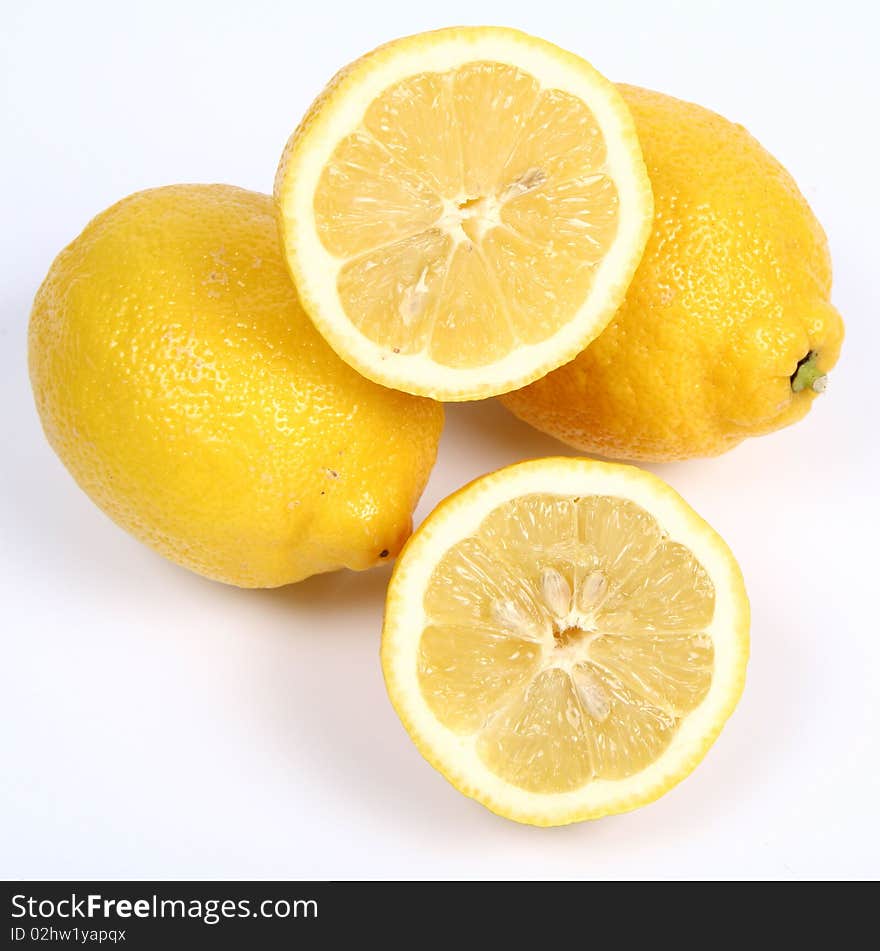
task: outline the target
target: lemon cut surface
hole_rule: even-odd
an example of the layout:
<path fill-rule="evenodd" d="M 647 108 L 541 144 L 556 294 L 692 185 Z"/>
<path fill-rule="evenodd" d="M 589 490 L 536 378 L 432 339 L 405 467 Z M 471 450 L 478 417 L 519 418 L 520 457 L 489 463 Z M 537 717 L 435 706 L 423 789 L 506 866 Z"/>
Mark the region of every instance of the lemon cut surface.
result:
<path fill-rule="evenodd" d="M 390 586 L 383 643 L 383 665 L 391 699 L 422 753 L 457 787 L 504 816 L 541 825 L 553 825 L 623 811 L 655 799 L 690 772 L 708 749 L 741 694 L 748 651 L 748 605 L 740 572 L 727 546 L 666 484 L 642 470 L 582 460 L 553 459 L 515 465 L 469 485 L 440 506 L 406 547 Z"/>
<path fill-rule="evenodd" d="M 650 188 L 630 116 L 617 89 L 581 59 L 548 43 L 511 30 L 455 28 L 394 41 L 354 63 L 336 77 L 289 141 L 275 182 L 286 252 L 303 301 L 313 320 L 341 356 L 368 377 L 406 391 L 448 400 L 479 398 L 518 387 L 572 358 L 603 329 L 621 302 L 647 239 L 652 207 Z"/>

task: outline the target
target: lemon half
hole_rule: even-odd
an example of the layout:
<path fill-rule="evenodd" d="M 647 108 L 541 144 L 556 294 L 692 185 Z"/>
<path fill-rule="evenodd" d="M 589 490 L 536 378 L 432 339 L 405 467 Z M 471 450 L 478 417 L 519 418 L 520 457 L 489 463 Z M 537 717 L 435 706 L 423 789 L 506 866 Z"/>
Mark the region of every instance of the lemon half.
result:
<path fill-rule="evenodd" d="M 749 608 L 741 572 L 727 545 L 671 488 L 650 473 L 631 467 L 570 458 L 551 458 L 513 465 L 469 484 L 440 505 L 408 543 L 396 567 L 389 587 L 381 659 L 391 701 L 420 751 L 454 786 L 502 816 L 537 825 L 557 825 L 629 810 L 656 799 L 691 772 L 714 741 L 742 692 L 748 653 Z"/>
<path fill-rule="evenodd" d="M 476 399 L 516 389 L 570 360 L 603 330 L 620 304 L 646 244 L 652 213 L 651 191 L 631 117 L 619 91 L 585 61 L 545 41 L 504 28 L 452 28 L 396 40 L 343 69 L 320 96 L 287 144 L 274 185 L 288 262 L 307 312 L 336 351 L 367 378 L 401 390 L 444 400 Z"/>

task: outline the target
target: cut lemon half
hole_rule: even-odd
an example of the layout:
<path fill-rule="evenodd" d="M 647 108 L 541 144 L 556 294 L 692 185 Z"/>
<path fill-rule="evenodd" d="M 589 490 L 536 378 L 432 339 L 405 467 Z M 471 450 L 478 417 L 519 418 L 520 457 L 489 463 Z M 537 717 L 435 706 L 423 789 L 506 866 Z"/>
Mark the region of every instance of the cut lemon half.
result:
<path fill-rule="evenodd" d="M 558 825 L 629 810 L 656 799 L 691 772 L 711 746 L 742 692 L 748 653 L 749 608 L 741 573 L 725 542 L 664 482 L 641 469 L 580 459 L 551 458 L 514 465 L 473 482 L 442 503 L 411 538 L 397 564 L 389 587 L 381 659 L 391 701 L 422 754 L 458 789 L 504 817 L 537 825 Z"/>
<path fill-rule="evenodd" d="M 342 358 L 375 382 L 444 401 L 483 398 L 521 387 L 575 357 L 606 325 L 623 299 L 647 240 L 652 214 L 651 191 L 633 122 L 618 89 L 582 59 L 549 43 L 514 30 L 499 28 L 452 28 L 392 41 L 342 70 L 319 97 L 288 142 L 274 184 L 285 251 L 301 300 L 318 328 Z"/>

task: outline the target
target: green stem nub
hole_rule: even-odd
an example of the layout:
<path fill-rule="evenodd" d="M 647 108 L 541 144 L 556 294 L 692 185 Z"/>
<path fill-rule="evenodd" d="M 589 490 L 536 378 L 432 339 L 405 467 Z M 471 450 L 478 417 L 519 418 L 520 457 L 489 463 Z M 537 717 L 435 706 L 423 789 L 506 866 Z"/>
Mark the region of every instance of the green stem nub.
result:
<path fill-rule="evenodd" d="M 790 378 L 792 391 L 796 393 L 806 389 L 810 389 L 819 394 L 825 390 L 827 382 L 827 376 L 820 372 L 817 367 L 818 354 L 811 350 L 805 357 L 800 360 L 794 373 Z"/>

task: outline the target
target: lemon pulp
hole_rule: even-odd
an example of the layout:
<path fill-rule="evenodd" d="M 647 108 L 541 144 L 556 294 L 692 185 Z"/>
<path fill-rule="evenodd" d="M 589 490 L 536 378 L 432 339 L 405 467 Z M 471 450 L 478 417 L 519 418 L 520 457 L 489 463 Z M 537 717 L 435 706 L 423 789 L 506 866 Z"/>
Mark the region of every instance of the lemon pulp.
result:
<path fill-rule="evenodd" d="M 479 759 L 493 774 L 530 793 L 557 793 L 579 789 L 596 780 L 621 780 L 644 769 L 663 754 L 684 718 L 704 700 L 713 681 L 714 645 L 707 631 L 715 612 L 715 590 L 709 575 L 688 547 L 667 537 L 653 516 L 633 501 L 606 495 L 578 497 L 534 493 L 503 502 L 484 519 L 475 532 L 451 546 L 435 566 L 424 594 L 425 623 L 418 648 L 418 681 L 423 700 L 443 727 L 472 740 Z"/>
<path fill-rule="evenodd" d="M 371 103 L 358 127 L 339 142 L 322 173 L 313 199 L 317 232 L 324 249 L 342 261 L 335 283 L 346 316 L 370 340 L 399 354 L 424 354 L 435 364 L 465 369 L 500 360 L 518 348 L 548 340 L 568 322 L 587 298 L 596 270 L 616 238 L 619 214 L 618 190 L 606 167 L 605 141 L 596 119 L 584 101 L 559 89 L 545 88 L 524 69 L 494 61 L 476 61 L 442 72 L 419 72 L 389 87 Z"/>

